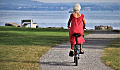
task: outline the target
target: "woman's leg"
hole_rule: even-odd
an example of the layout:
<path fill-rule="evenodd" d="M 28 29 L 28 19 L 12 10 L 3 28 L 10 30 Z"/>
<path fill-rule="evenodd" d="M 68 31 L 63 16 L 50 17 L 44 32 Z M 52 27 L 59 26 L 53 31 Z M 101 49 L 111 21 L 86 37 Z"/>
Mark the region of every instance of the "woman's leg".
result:
<path fill-rule="evenodd" d="M 82 44 L 80 44 L 80 52 L 82 49 Z"/>
<path fill-rule="evenodd" d="M 73 44 L 71 44 L 71 48 L 69 53 L 69 57 L 70 55 L 72 58 L 73 54 L 73 46 L 72 48 Z"/>
<path fill-rule="evenodd" d="M 80 44 L 80 54 L 84 54 L 84 52 L 82 48 L 82 44 Z"/>

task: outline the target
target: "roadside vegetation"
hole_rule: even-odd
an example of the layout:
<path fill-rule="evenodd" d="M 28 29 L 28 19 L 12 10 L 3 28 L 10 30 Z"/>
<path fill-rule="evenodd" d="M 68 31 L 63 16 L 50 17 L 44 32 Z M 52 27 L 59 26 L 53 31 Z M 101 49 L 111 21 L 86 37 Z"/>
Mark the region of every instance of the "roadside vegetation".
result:
<path fill-rule="evenodd" d="M 120 33 L 120 30 L 112 30 L 119 33 Z"/>
<path fill-rule="evenodd" d="M 69 34 L 68 29 L 52 28 L 23 28 L 19 27 L 21 28 L 0 26 L 0 70 L 39 70 L 40 68 L 40 57 L 48 51 L 51 47 L 55 47 L 57 45 L 68 42 L 69 40 Z M 91 32 L 87 31 L 86 30 L 85 35 L 86 35 Z"/>
<path fill-rule="evenodd" d="M 116 70 L 120 70 L 120 36 L 118 39 L 114 40 L 111 42 L 110 43 L 107 47 L 104 48 L 103 55 L 101 58 L 104 63 L 112 68 Z"/>

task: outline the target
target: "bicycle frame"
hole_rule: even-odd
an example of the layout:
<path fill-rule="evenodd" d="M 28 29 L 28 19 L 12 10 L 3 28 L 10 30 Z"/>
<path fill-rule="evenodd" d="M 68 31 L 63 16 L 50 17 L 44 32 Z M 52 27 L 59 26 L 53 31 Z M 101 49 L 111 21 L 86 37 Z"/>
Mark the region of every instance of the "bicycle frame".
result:
<path fill-rule="evenodd" d="M 79 45 L 77 41 L 77 39 L 80 35 L 81 34 L 76 34 L 74 35 L 76 40 L 76 44 L 74 46 L 74 62 L 76 65 L 77 67 L 78 65 L 79 53 L 78 45 Z M 81 48 L 80 47 L 80 49 L 81 49 Z"/>

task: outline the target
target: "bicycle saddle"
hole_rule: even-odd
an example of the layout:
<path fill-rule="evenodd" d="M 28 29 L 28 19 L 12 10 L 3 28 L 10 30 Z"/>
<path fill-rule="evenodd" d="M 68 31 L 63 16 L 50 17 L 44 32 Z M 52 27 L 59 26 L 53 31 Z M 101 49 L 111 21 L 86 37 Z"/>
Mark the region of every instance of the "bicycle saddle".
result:
<path fill-rule="evenodd" d="M 73 35 L 73 36 L 78 37 L 80 37 L 82 35 L 78 33 L 74 34 Z"/>

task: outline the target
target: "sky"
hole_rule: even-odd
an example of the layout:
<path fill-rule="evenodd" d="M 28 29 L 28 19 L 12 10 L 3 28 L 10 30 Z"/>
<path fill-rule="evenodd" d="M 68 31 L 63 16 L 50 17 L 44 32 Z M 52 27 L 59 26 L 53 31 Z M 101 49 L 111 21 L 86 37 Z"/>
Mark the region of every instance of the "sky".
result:
<path fill-rule="evenodd" d="M 120 4 L 120 0 L 32 0 L 30 1 L 35 1 L 47 3 L 65 3 L 78 2 L 78 3 L 81 2 L 90 2 L 94 3 L 103 2 L 119 2 Z"/>

